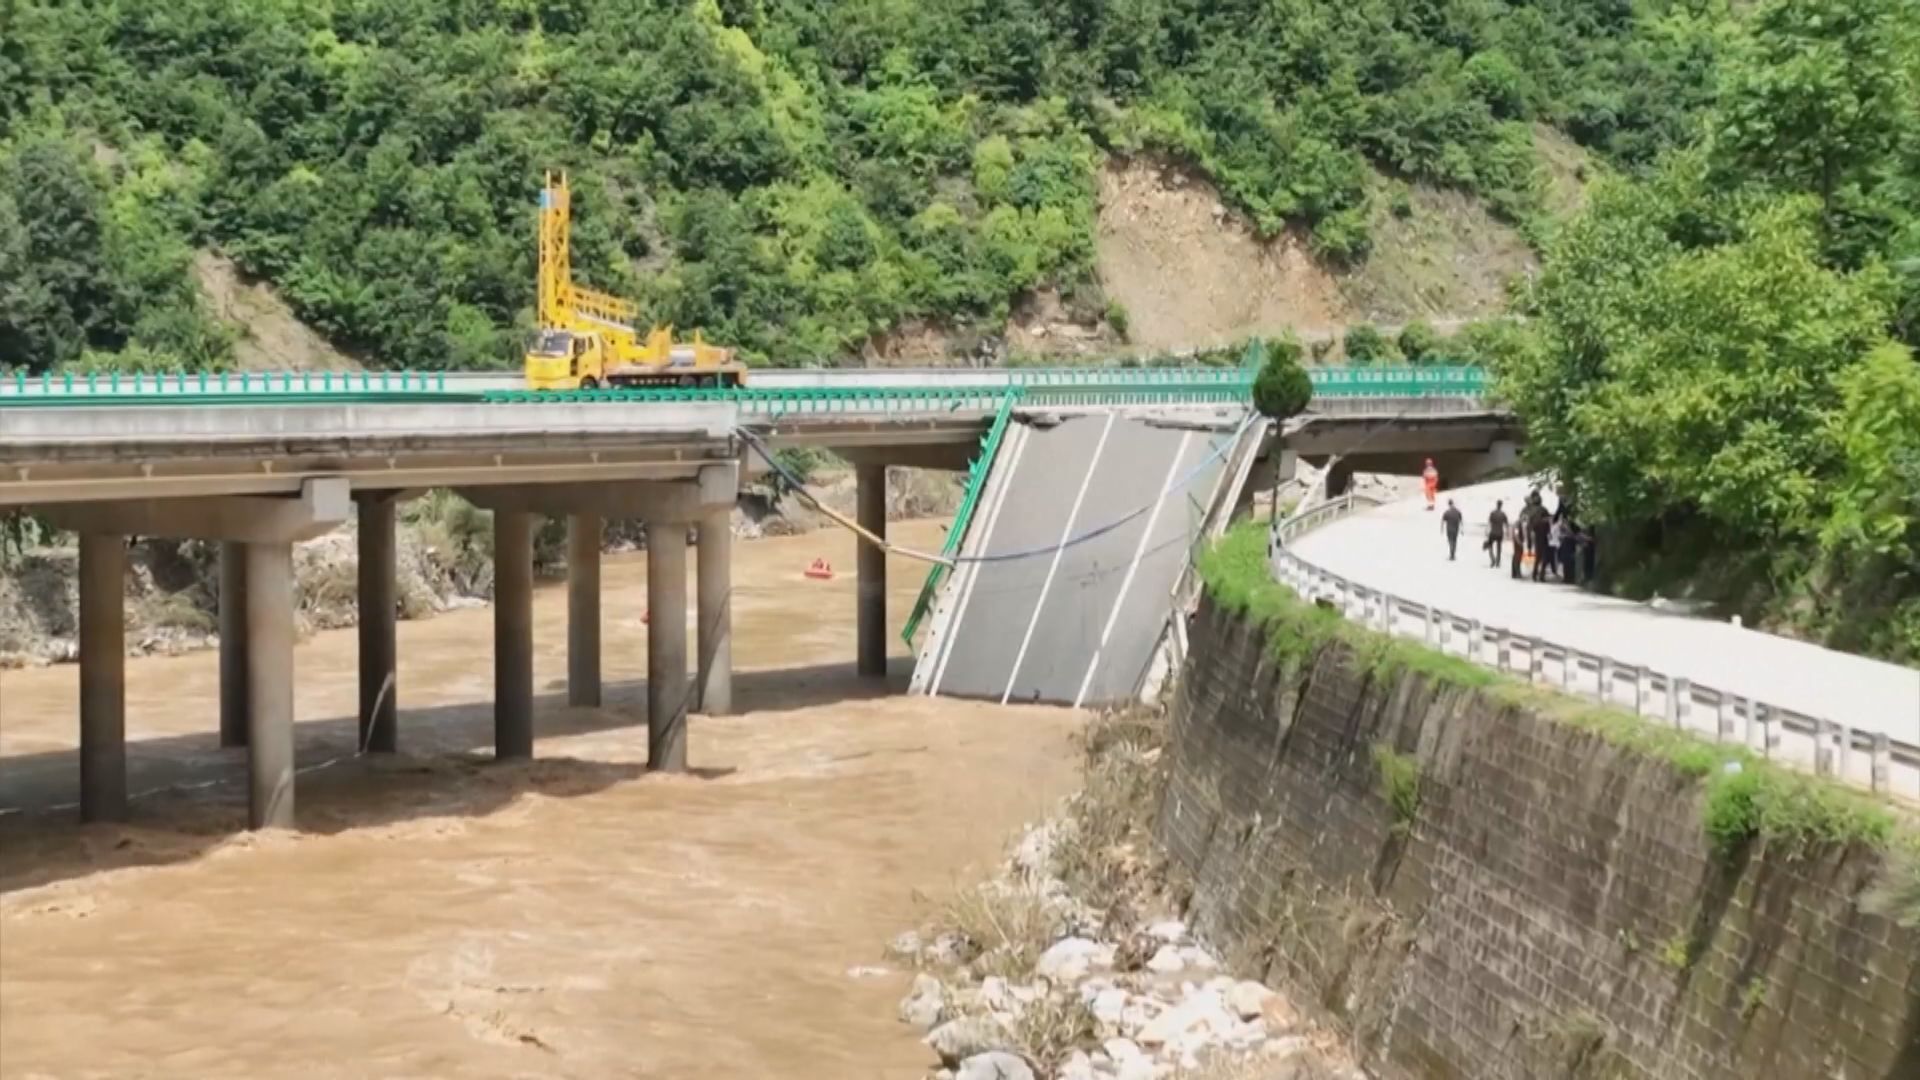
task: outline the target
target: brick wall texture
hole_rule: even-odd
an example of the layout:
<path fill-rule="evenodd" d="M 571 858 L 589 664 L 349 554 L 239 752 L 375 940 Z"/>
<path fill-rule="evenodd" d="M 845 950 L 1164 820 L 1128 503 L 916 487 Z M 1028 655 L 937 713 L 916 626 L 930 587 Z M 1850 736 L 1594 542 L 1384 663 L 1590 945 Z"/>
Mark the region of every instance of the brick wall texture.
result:
<path fill-rule="evenodd" d="M 1338 644 L 1292 671 L 1273 657 L 1261 632 L 1207 603 L 1195 617 L 1189 661 L 1175 695 L 1169 786 L 1155 826 L 1163 845 L 1193 879 L 1193 917 L 1200 932 L 1348 1026 L 1368 1065 L 1384 1077 L 1452 1078 L 1653 1077 L 1695 1080 L 1920 1080 L 1920 935 L 1859 909 L 1882 858 L 1870 848 L 1754 844 L 1731 858 L 1716 856 L 1703 831 L 1699 787 L 1659 760 L 1618 749 L 1585 732 L 1418 674 L 1372 677 Z M 1419 809 L 1403 823 L 1386 795 L 1374 745 L 1385 744 L 1419 761 Z"/>

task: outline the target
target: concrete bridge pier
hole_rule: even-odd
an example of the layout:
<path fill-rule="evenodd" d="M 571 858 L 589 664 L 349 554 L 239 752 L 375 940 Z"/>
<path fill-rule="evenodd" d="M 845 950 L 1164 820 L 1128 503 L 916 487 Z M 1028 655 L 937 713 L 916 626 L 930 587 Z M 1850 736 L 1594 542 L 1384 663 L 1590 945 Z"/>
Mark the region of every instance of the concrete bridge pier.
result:
<path fill-rule="evenodd" d="M 124 821 L 127 815 L 124 670 L 124 586 L 126 566 L 126 537 L 118 533 L 81 533 L 79 550 L 80 808 L 83 822 Z"/>
<path fill-rule="evenodd" d="M 708 512 L 699 523 L 697 562 L 696 636 L 697 650 L 696 673 L 699 711 L 716 716 L 732 713 L 731 618 L 731 508 Z"/>
<path fill-rule="evenodd" d="M 885 551 L 863 540 L 857 548 L 857 669 L 859 676 L 884 678 L 887 672 L 886 611 L 887 589 Z M 857 491 L 856 496 L 857 522 L 864 529 L 884 539 L 887 526 L 887 468 L 880 464 L 858 464 L 856 468 Z"/>
<path fill-rule="evenodd" d="M 294 826 L 294 690 L 293 683 L 294 613 L 291 541 L 245 543 L 244 555 L 248 587 L 246 593 L 246 630 L 248 641 L 247 709 L 249 770 L 249 823 L 251 828 L 290 828 Z"/>
<path fill-rule="evenodd" d="M 397 618 L 396 493 L 370 492 L 357 496 L 358 518 L 358 746 L 363 752 L 392 753 L 397 749 Z"/>
<path fill-rule="evenodd" d="M 647 523 L 649 611 L 647 683 L 650 769 L 677 770 L 686 768 L 686 720 L 692 693 L 687 664 L 687 532 L 691 523 L 726 519 L 738 495 L 738 461 L 687 462 L 685 478 L 670 480 L 484 486 L 461 490 L 470 501 L 494 512 L 496 533 L 496 737 L 501 758 L 532 754 L 531 603 L 531 543 L 535 514 L 566 515 L 572 519 L 569 642 L 570 699 L 589 688 L 598 691 L 599 615 L 599 524 L 610 518 L 639 518 Z M 730 691 L 730 649 L 724 641 L 727 625 L 712 608 L 724 609 L 730 589 L 730 564 L 723 547 L 702 571 L 704 604 L 700 617 L 716 636 L 703 641 L 703 655 L 711 657 L 702 673 L 702 684 Z"/>
<path fill-rule="evenodd" d="M 220 696 L 220 745 L 224 748 L 247 746 L 248 658 L 246 627 L 246 573 L 244 544 L 229 541 L 221 543 L 218 609 Z"/>
<path fill-rule="evenodd" d="M 569 516 L 568 549 L 568 703 L 574 707 L 598 707 L 602 704 L 601 647 L 601 548 L 604 532 L 604 521 L 598 514 L 576 513 Z"/>
<path fill-rule="evenodd" d="M 223 559 L 222 734 L 230 740 L 238 732 L 224 727 L 243 715 L 248 753 L 250 827 L 290 827 L 294 824 L 293 543 L 332 530 L 349 514 L 349 483 L 342 478 L 305 481 L 296 496 L 231 496 L 136 499 L 57 506 L 47 513 L 56 525 L 81 533 L 82 816 L 94 821 L 124 816 L 126 799 L 124 739 L 124 538 L 131 535 L 221 542 Z"/>
<path fill-rule="evenodd" d="M 648 664 L 647 681 L 648 769 L 672 772 L 684 771 L 687 763 L 686 726 L 689 704 L 686 621 L 687 525 L 684 521 L 648 520 L 647 527 L 648 632 L 647 641 Z"/>
<path fill-rule="evenodd" d="M 495 698 L 495 754 L 499 760 L 531 758 L 533 749 L 532 596 L 532 544 L 536 515 L 524 510 L 495 509 L 494 514 L 495 554 L 494 628 Z"/>

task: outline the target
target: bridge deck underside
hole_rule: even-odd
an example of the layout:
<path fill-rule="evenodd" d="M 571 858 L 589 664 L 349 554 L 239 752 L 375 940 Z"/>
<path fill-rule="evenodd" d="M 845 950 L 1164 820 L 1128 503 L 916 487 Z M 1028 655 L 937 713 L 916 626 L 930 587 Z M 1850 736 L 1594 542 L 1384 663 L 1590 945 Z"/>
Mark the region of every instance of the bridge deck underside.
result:
<path fill-rule="evenodd" d="M 1222 480 L 1234 428 L 1177 426 L 1111 413 L 1071 416 L 1048 428 L 1025 422 L 1011 432 L 998 457 L 994 499 L 976 515 L 964 548 L 967 555 L 1002 556 L 1045 549 L 1125 519 L 1123 523 L 1058 554 L 968 565 L 951 579 L 943 603 L 951 613 L 928 644 L 926 688 L 931 693 L 1005 701 L 1099 704 L 1133 697 L 1161 639 L 1176 582 Z"/>

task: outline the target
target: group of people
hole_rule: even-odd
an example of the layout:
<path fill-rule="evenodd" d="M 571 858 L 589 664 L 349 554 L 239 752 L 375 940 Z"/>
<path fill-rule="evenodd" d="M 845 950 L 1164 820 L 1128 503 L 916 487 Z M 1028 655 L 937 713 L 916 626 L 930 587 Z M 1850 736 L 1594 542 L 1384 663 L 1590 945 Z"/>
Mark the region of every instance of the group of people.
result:
<path fill-rule="evenodd" d="M 1499 499 L 1488 517 L 1483 551 L 1487 553 L 1491 567 L 1499 568 L 1505 548 L 1509 553 L 1511 577 L 1521 580 L 1525 566 L 1531 560 L 1531 580 L 1538 582 L 1553 580 L 1576 585 L 1593 580 L 1596 560 L 1596 542 L 1592 531 L 1577 520 L 1567 500 L 1561 499 L 1555 510 L 1548 512 L 1539 488 L 1532 489 L 1517 516 L 1510 517 Z M 1451 561 L 1457 559 L 1457 546 L 1464 518 L 1456 504 L 1450 498 L 1441 519 Z M 1428 510 L 1435 509 L 1437 477 L 1429 460 L 1425 475 Z"/>

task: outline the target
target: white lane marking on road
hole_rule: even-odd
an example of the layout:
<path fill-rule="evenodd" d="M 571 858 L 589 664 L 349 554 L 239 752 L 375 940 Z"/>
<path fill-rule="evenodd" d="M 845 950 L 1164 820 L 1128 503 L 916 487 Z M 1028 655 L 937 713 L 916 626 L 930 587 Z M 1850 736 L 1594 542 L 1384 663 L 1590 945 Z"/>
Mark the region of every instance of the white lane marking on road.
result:
<path fill-rule="evenodd" d="M 986 554 L 1008 493 L 1012 490 L 1020 464 L 1023 460 L 1030 430 L 1025 424 L 1018 424 L 1008 431 L 1008 443 L 1003 443 L 1003 452 L 1007 457 L 1004 479 L 991 473 L 985 483 L 992 485 L 992 497 L 982 524 L 982 538 L 975 554 Z M 954 585 L 959 599 L 951 624 L 945 629 L 927 695 L 937 695 L 954 648 L 960 640 L 959 631 L 971 600 L 981 564 L 974 562 L 961 563 Z M 996 462 L 988 462 L 986 467 L 994 471 Z"/>
<path fill-rule="evenodd" d="M 1003 705 L 1007 703 L 1023 662 L 1065 549 L 1063 545 L 1057 546 L 1014 662 L 1001 701 Z M 1100 464 L 1105 445 L 1117 414 L 1109 410 L 1105 415 L 1105 423 L 1062 533 L 1059 544 L 1064 545 L 1072 535 L 1074 526 L 1092 480 Z"/>
<path fill-rule="evenodd" d="M 1118 592 L 1074 701 L 1075 709 L 1081 707 L 1094 679 L 1104 649 L 1114 629 L 1123 606 L 1172 485 L 1175 473 L 1186 454 L 1193 432 L 1189 431 L 1183 433 L 1178 447 L 1171 460 L 1169 468 Z"/>

